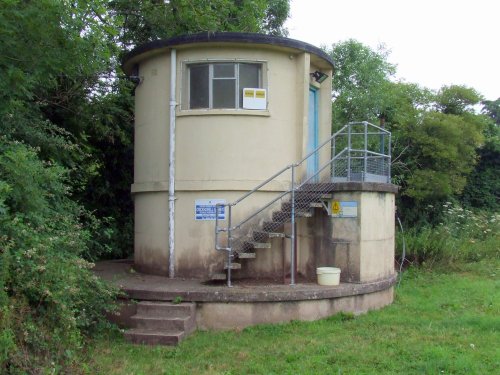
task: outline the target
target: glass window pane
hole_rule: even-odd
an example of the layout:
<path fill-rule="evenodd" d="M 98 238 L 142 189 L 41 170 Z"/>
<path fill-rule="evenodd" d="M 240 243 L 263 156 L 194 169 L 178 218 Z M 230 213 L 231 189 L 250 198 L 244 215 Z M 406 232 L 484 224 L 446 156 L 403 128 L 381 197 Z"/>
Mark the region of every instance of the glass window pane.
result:
<path fill-rule="evenodd" d="M 223 64 L 214 64 L 214 78 L 233 78 L 236 76 L 235 75 L 234 71 L 235 67 L 233 63 L 225 63 Z"/>
<path fill-rule="evenodd" d="M 223 80 L 213 80 L 213 108 L 235 108 L 235 99 L 236 89 L 235 85 L 236 81 L 235 79 L 225 79 Z"/>
<path fill-rule="evenodd" d="M 254 64 L 240 63 L 239 66 L 239 107 L 242 108 L 243 106 L 243 88 L 262 88 L 259 84 L 259 80 L 261 65 L 259 64 Z"/>
<path fill-rule="evenodd" d="M 190 85 L 189 89 L 190 95 L 190 109 L 203 108 L 209 108 L 209 64 L 202 64 L 200 65 L 191 65 L 189 69 L 190 77 Z"/>

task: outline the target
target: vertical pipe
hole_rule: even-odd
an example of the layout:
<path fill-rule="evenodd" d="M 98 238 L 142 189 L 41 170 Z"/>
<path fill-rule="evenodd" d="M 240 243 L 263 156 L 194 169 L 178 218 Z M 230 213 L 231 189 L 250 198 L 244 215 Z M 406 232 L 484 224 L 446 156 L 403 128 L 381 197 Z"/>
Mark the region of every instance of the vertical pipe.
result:
<path fill-rule="evenodd" d="M 169 145 L 169 229 L 169 277 L 174 279 L 175 275 L 175 148 L 176 106 L 176 56 L 176 49 L 171 49 L 170 68 L 170 102 Z"/>
<path fill-rule="evenodd" d="M 291 256 L 290 260 L 291 272 L 291 278 L 290 285 L 295 285 L 295 276 L 294 272 L 295 268 L 295 237 L 296 236 L 295 229 L 295 165 L 292 165 L 291 172 Z"/>
<path fill-rule="evenodd" d="M 232 287 L 231 281 L 232 261 L 232 235 L 231 231 L 232 221 L 232 207 L 230 203 L 228 206 L 228 237 L 227 244 L 228 242 L 228 247 L 227 268 L 227 285 L 228 287 Z"/>

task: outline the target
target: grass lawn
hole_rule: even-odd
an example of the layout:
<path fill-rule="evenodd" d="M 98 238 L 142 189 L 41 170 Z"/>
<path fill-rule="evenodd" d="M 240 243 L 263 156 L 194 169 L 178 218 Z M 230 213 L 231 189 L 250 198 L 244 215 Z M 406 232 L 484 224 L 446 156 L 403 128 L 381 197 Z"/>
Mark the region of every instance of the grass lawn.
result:
<path fill-rule="evenodd" d="M 108 374 L 500 374 L 500 298 L 499 285 L 500 261 L 468 264 L 452 272 L 416 270 L 407 271 L 397 291 L 394 305 L 356 317 L 344 314 L 313 322 L 294 322 L 276 325 L 262 325 L 235 332 L 196 332 L 177 347 L 149 347 L 126 344 L 118 333 L 92 341 L 88 349 L 89 373 Z"/>

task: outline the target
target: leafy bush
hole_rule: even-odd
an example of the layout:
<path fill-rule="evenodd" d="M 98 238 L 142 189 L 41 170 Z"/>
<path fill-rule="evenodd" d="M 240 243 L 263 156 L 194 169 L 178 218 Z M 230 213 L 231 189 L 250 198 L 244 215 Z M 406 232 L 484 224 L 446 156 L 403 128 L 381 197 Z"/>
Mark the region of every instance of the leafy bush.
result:
<path fill-rule="evenodd" d="M 0 339 L 0 372 L 19 373 L 42 373 L 49 369 L 53 371 L 70 368 L 75 364 L 86 333 L 99 328 L 105 323 L 103 312 L 110 309 L 116 293 L 89 271 L 94 266 L 80 257 L 85 252 L 91 237 L 90 231 L 82 225 L 80 219 L 84 213 L 83 209 L 70 199 L 66 183 L 66 170 L 57 165 L 39 160 L 36 150 L 18 142 L 11 142 L 0 138 Z"/>
<path fill-rule="evenodd" d="M 442 205 L 440 212 L 441 221 L 435 225 L 428 224 L 412 228 L 405 232 L 406 248 L 406 256 L 409 260 L 419 264 L 427 263 L 429 265 L 436 263 L 473 262 L 485 259 L 492 259 L 500 256 L 500 214 L 483 211 L 474 211 L 463 208 L 451 202 L 447 202 Z M 402 237 L 400 233 L 397 237 L 397 248 L 400 257 L 402 250 Z M 433 206 L 429 205 L 428 210 L 436 210 Z"/>

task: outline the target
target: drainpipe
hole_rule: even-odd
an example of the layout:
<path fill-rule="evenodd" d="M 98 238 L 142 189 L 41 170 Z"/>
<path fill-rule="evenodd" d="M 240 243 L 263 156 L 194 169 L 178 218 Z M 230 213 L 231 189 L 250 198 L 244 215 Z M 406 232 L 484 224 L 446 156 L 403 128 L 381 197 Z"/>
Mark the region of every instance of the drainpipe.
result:
<path fill-rule="evenodd" d="M 174 278 L 175 274 L 175 198 L 175 145 L 176 107 L 176 57 L 176 49 L 171 49 L 170 68 L 170 105 L 169 136 L 169 229 L 169 278 Z"/>

